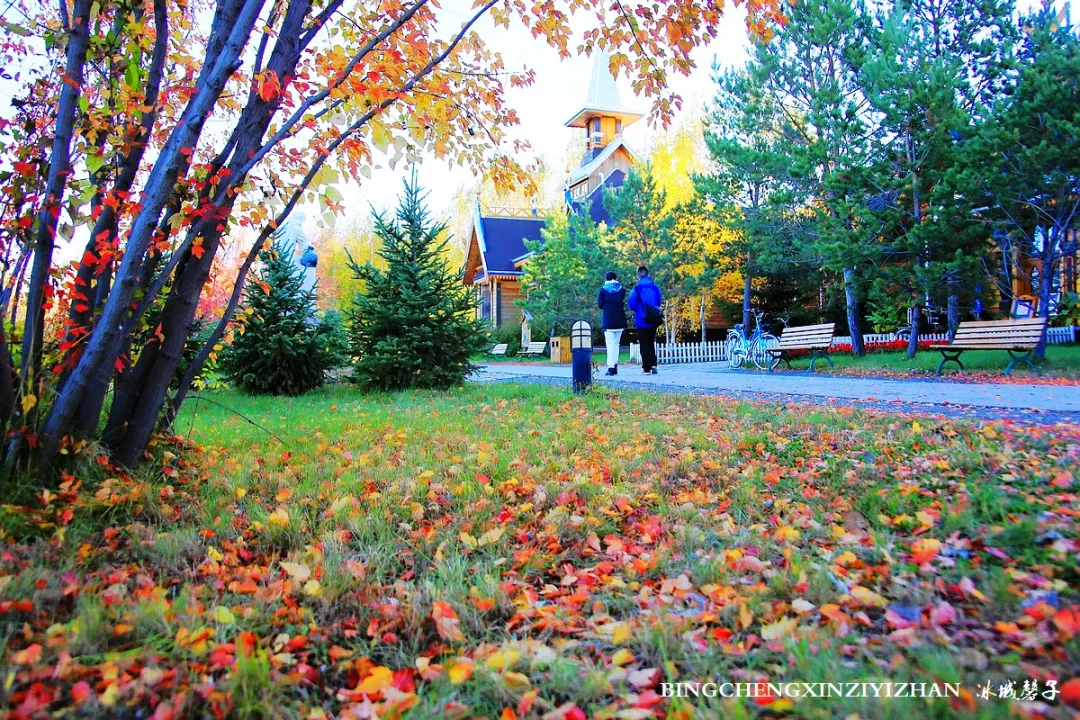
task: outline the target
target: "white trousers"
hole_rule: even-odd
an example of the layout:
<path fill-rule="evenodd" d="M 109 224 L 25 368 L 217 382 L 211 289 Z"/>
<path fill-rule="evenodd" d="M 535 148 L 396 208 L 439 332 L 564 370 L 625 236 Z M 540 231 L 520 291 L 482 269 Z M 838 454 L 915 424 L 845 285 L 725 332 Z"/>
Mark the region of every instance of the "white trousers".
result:
<path fill-rule="evenodd" d="M 614 368 L 618 364 L 620 349 L 620 339 L 624 329 L 615 329 L 613 330 L 605 330 L 604 334 L 607 352 L 607 368 Z"/>

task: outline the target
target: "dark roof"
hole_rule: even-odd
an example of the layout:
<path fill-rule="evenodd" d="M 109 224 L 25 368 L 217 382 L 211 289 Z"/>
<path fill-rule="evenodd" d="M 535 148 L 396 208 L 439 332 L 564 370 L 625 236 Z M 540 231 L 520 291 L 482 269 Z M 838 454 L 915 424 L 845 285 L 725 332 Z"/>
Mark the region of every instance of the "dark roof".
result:
<path fill-rule="evenodd" d="M 485 263 L 489 273 L 520 273 L 519 269 L 514 266 L 514 260 L 519 259 L 530 251 L 524 245 L 525 240 L 541 241 L 541 231 L 545 223 L 544 219 L 481 217 L 485 254 Z"/>
<path fill-rule="evenodd" d="M 604 189 L 621 187 L 625 179 L 625 174 L 622 170 L 616 169 L 610 173 L 603 183 L 585 198 L 571 203 L 576 212 L 581 212 L 584 207 L 588 207 L 588 213 L 594 224 L 605 223 L 610 227 L 615 223 L 603 203 Z"/>

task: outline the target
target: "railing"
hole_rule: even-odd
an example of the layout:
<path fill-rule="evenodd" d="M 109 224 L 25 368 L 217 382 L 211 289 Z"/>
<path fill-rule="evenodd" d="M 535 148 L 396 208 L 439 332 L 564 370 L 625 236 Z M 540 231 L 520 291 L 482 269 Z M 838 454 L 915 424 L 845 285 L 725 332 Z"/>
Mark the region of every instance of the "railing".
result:
<path fill-rule="evenodd" d="M 718 362 L 727 361 L 725 343 L 720 341 L 702 343 L 698 342 L 686 343 L 661 343 L 656 345 L 657 362 L 662 365 L 701 362 Z M 1067 327 L 1052 327 L 1047 329 L 1047 342 L 1054 345 L 1074 343 L 1078 341 L 1078 328 L 1074 326 Z M 898 341 L 896 334 L 885 334 L 864 334 L 864 341 L 867 345 Z M 945 342 L 949 339 L 946 333 L 920 333 L 920 341 Z M 640 362 L 640 352 L 638 344 L 630 344 L 630 362 Z M 851 341 L 850 336 L 836 336 L 831 346 L 850 345 Z"/>

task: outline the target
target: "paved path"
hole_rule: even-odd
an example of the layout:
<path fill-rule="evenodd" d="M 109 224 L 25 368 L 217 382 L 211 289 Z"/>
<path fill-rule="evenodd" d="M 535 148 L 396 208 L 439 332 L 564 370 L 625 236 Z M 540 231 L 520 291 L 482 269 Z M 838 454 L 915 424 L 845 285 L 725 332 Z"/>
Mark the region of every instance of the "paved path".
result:
<path fill-rule="evenodd" d="M 1033 412 L 1046 416 L 1045 420 L 1080 421 L 1080 386 L 1057 386 L 981 383 L 955 383 L 917 379 L 907 380 L 862 378 L 785 372 L 774 374 L 744 370 L 731 370 L 725 362 L 660 366 L 658 375 L 644 375 L 637 366 L 628 366 L 611 382 L 604 376 L 595 382 L 639 389 L 737 396 L 754 396 L 784 400 L 783 396 L 808 401 L 823 398 L 850 405 L 912 405 L 912 410 L 937 412 L 951 408 L 970 408 L 977 415 L 989 417 L 1021 417 Z M 526 381 L 570 384 L 570 366 L 535 364 L 491 364 L 473 378 L 477 381 Z"/>

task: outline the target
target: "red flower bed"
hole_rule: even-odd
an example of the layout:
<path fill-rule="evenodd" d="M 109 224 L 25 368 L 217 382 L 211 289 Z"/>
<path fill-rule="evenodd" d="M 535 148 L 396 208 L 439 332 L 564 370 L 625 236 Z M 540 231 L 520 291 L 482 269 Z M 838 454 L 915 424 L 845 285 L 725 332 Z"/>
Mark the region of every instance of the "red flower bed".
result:
<path fill-rule="evenodd" d="M 890 341 L 868 342 L 863 345 L 867 351 L 906 351 L 908 347 L 908 340 L 892 340 Z M 835 353 L 850 353 L 852 349 L 851 343 L 840 343 L 831 345 L 830 352 Z M 927 350 L 931 344 L 941 341 L 922 340 L 918 342 L 918 350 Z M 790 357 L 807 357 L 810 355 L 809 351 L 800 350 L 798 351 L 791 351 Z"/>

